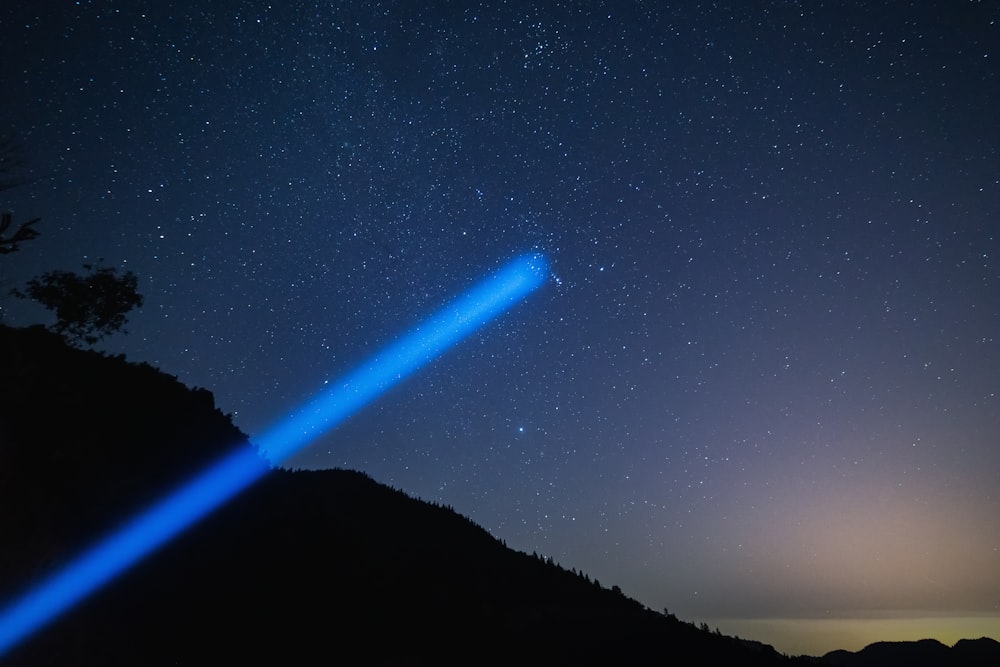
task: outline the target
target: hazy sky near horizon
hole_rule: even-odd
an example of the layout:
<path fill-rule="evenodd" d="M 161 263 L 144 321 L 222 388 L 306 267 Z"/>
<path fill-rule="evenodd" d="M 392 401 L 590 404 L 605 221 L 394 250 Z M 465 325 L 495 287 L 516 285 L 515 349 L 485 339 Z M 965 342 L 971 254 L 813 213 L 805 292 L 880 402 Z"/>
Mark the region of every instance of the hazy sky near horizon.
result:
<path fill-rule="evenodd" d="M 218 405 L 252 436 L 479 277 L 525 251 L 545 252 L 553 274 L 538 293 L 296 458 L 299 467 L 352 467 L 419 497 L 451 505 L 518 549 L 540 552 L 684 619 L 849 619 L 882 616 L 1000 618 L 1000 145 L 999 10 L 994 3 L 667 2 L 46 2 L 4 4 L 3 123 L 21 137 L 35 182 L 1 194 L 17 221 L 40 215 L 42 236 L 3 260 L 3 287 L 98 259 L 137 272 L 146 304 L 106 347 L 213 390 Z M 28 325 L 45 314 L 8 298 L 1 302 L 7 323 Z"/>

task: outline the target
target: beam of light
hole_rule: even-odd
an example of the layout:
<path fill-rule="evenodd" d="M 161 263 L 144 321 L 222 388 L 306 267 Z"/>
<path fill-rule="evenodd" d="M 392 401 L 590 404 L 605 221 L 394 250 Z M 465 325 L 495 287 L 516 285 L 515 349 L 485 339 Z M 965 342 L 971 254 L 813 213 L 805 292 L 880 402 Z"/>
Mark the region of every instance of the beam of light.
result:
<path fill-rule="evenodd" d="M 272 463 L 280 463 L 395 384 L 516 303 L 544 282 L 547 269 L 546 258 L 537 254 L 519 257 L 475 286 L 357 368 L 284 421 L 253 440 L 270 463 L 250 447 L 237 448 L 145 512 L 132 519 L 114 533 L 82 554 L 78 559 L 0 611 L 0 657 L 24 639 L 256 481 L 271 469 Z"/>

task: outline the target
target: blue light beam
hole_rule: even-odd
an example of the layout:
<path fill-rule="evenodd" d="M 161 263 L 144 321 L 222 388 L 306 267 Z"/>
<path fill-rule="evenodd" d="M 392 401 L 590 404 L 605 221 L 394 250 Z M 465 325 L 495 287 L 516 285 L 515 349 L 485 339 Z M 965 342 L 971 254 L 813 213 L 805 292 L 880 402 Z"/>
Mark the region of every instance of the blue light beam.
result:
<path fill-rule="evenodd" d="M 548 264 L 542 255 L 534 254 L 516 259 L 492 277 L 480 283 L 413 329 L 408 334 L 377 354 L 287 419 L 254 441 L 272 461 L 282 461 L 300 449 L 303 442 L 309 441 L 338 423 L 377 396 L 522 299 L 544 281 Z"/>
<path fill-rule="evenodd" d="M 546 280 L 547 260 L 538 253 L 517 258 L 415 327 L 408 334 L 375 355 L 299 410 L 254 440 L 270 463 L 250 447 L 237 448 L 145 512 L 136 517 L 0 612 L 0 657 L 35 632 L 256 481 L 281 462 L 461 340 L 523 299 Z"/>

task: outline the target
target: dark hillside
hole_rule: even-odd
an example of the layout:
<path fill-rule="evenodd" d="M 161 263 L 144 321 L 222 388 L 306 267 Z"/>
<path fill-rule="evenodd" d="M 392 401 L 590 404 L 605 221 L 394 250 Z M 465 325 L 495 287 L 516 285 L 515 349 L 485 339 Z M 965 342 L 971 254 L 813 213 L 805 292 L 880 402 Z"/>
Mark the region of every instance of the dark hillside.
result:
<path fill-rule="evenodd" d="M 60 337 L 41 328 L 19 329 L 0 327 L 0 505 L 6 512 L 0 527 L 0 544 L 17 546 L 0 550 L 0 578 L 17 571 L 20 578 L 44 571 L 175 484 L 246 437 L 215 407 L 209 390 L 192 390 L 153 367 L 66 346 Z"/>
<path fill-rule="evenodd" d="M 4 665 L 332 664 L 619 664 L 766 665 L 791 664 L 768 647 L 751 646 L 645 609 L 643 605 L 539 558 L 511 551 L 481 528 L 451 510 L 415 500 L 353 471 L 295 472 L 277 471 L 7 656 Z M 0 329 L 0 508 L 0 600 L 7 600 L 26 583 L 71 557 L 77 549 L 231 447 L 250 446 L 204 390 L 191 390 L 153 368 L 70 348 L 43 330 Z"/>

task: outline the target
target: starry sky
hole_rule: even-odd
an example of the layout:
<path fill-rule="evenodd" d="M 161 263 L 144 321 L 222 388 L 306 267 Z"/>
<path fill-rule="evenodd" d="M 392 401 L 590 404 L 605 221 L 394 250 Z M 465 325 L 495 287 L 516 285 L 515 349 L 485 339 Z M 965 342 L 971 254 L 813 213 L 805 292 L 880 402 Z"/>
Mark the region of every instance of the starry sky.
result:
<path fill-rule="evenodd" d="M 552 275 L 538 292 L 292 460 L 303 468 L 349 467 L 427 500 L 449 504 L 519 550 L 536 551 L 621 589 L 650 607 L 770 643 L 783 652 L 816 654 L 879 640 L 1000 636 L 1000 143 L 999 8 L 991 2 L 459 2 L 65 1 L 2 4 L 1 122 L 20 138 L 31 182 L 0 194 L 17 221 L 40 215 L 42 236 L 2 259 L 4 291 L 48 269 L 76 270 L 96 260 L 137 273 L 146 306 L 103 349 L 156 365 L 191 385 L 207 387 L 244 432 L 259 432 L 479 278 L 527 251 L 546 254 Z M 3 320 L 16 326 L 47 320 L 36 306 L 3 296 Z"/>

